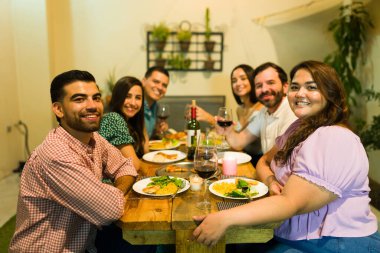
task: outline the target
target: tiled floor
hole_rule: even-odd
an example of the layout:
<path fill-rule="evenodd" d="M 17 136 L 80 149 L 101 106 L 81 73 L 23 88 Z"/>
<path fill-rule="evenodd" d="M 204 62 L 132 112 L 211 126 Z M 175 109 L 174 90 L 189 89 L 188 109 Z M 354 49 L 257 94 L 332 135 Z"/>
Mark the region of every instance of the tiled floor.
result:
<path fill-rule="evenodd" d="M 16 212 L 17 203 L 17 199 L 19 188 L 19 174 L 13 174 L 1 180 L 0 181 L 0 203 L 1 201 L 0 208 L 0 227 L 10 219 Z"/>
<path fill-rule="evenodd" d="M 12 174 L 4 179 L 0 180 L 0 202 L 1 200 L 0 209 L 0 227 L 5 223 L 16 213 L 17 203 L 17 199 L 19 187 L 19 174 Z M 377 217 L 380 224 L 380 211 L 372 207 L 372 211 L 373 211 Z M 379 229 L 380 232 L 380 225 Z"/>

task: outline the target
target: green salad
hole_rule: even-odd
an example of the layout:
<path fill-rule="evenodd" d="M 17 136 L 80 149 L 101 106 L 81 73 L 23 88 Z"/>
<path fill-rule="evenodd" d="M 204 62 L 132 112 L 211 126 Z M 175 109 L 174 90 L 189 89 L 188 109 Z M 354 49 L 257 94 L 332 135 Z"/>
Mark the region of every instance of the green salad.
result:
<path fill-rule="evenodd" d="M 163 176 L 151 178 L 151 182 L 146 186 L 150 186 L 157 185 L 161 187 L 159 188 L 162 188 L 166 186 L 170 183 L 174 183 L 177 187 L 183 189 L 181 188 L 185 187 L 185 181 L 175 177 L 170 177 L 166 175 Z"/>
<path fill-rule="evenodd" d="M 167 144 L 169 144 L 170 143 L 173 147 L 178 145 L 179 144 L 179 140 L 175 139 L 171 139 L 167 138 L 163 137 L 165 138 L 162 138 L 162 143 Z"/>
<path fill-rule="evenodd" d="M 250 184 L 246 181 L 242 179 L 238 178 L 236 184 L 236 189 L 232 190 L 232 191 L 225 194 L 227 196 L 237 198 L 247 198 L 255 196 L 259 194 L 259 193 L 256 189 L 252 188 Z"/>

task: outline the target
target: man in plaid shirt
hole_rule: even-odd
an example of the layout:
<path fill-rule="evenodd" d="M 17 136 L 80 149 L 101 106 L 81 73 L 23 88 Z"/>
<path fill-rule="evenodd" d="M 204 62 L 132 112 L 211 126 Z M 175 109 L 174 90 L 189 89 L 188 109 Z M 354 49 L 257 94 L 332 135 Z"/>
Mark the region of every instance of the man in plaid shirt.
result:
<path fill-rule="evenodd" d="M 52 109 L 59 123 L 58 127 L 50 131 L 43 143 L 36 148 L 27 162 L 21 175 L 20 190 L 18 201 L 16 225 L 15 233 L 10 244 L 9 252 L 96 252 L 94 241 L 97 227 L 108 224 L 118 219 L 123 215 L 125 202 L 124 195 L 131 187 L 135 180 L 137 173 L 130 159 L 124 158 L 119 151 L 100 136 L 97 132 L 103 112 L 103 106 L 99 89 L 93 76 L 86 71 L 72 70 L 59 75 L 52 81 L 50 90 L 52 102 Z M 101 182 L 104 177 L 113 179 L 115 187 Z"/>

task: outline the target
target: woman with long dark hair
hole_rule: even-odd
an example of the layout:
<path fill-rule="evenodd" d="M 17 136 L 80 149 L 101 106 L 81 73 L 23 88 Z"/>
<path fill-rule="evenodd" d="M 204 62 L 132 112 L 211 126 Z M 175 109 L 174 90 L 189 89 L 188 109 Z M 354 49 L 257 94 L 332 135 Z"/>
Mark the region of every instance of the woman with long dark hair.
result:
<path fill-rule="evenodd" d="M 232 69 L 231 74 L 230 73 L 231 88 L 235 99 L 239 106 L 236 108 L 237 122 L 235 129 L 238 132 L 243 131 L 254 118 L 256 117 L 263 106 L 258 100 L 255 95 L 254 84 L 254 69 L 250 66 L 246 64 L 241 64 Z M 243 151 L 252 156 L 251 162 L 255 167 L 257 162 L 262 155 L 261 145 L 260 140 L 258 140 L 244 147 Z M 206 122 L 212 125 L 216 124 L 214 116 L 204 110 L 198 106 L 197 109 L 197 120 Z M 190 118 L 190 111 L 188 109 L 186 117 Z"/>
<path fill-rule="evenodd" d="M 101 123 L 99 133 L 112 144 L 118 148 L 119 148 L 123 155 L 132 159 L 134 165 L 137 170 L 140 168 L 140 159 L 144 153 L 148 152 L 149 148 L 148 144 L 149 140 L 144 125 L 144 100 L 142 84 L 136 77 L 126 76 L 119 79 L 116 83 L 113 89 L 110 104 L 110 112 L 104 115 Z"/>

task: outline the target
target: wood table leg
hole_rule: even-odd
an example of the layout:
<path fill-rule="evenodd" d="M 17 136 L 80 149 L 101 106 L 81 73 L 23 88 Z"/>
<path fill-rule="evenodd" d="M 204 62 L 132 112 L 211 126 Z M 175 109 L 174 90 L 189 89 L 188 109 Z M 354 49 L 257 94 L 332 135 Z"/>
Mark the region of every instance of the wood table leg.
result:
<path fill-rule="evenodd" d="M 226 246 L 224 236 L 218 243 L 218 244 L 212 247 L 208 247 L 194 241 L 190 239 L 192 235 L 193 230 L 176 230 L 176 253 L 225 253 L 225 246 Z"/>

